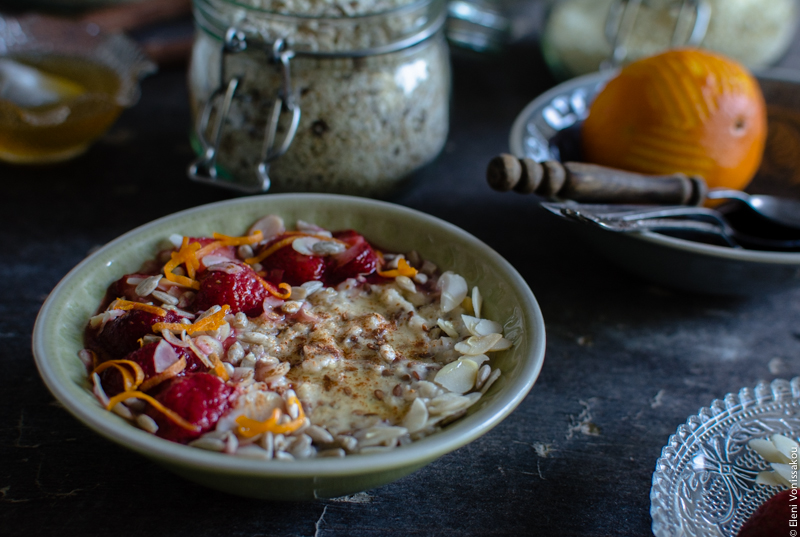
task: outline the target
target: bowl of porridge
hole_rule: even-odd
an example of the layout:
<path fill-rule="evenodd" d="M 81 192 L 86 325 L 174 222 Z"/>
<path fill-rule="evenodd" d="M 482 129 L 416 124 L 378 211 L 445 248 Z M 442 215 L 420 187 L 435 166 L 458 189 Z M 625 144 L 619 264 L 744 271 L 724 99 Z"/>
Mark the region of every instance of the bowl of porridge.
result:
<path fill-rule="evenodd" d="M 489 247 L 457 227 L 414 210 L 374 200 L 322 194 L 284 194 L 230 200 L 173 214 L 131 231 L 92 254 L 62 280 L 42 307 L 34 330 L 33 345 L 37 368 L 50 391 L 76 418 L 100 434 L 163 465 L 185 478 L 222 491 L 257 498 L 292 500 L 341 496 L 389 483 L 480 437 L 511 413 L 531 389 L 544 362 L 545 334 L 541 312 L 528 286 L 514 268 Z"/>

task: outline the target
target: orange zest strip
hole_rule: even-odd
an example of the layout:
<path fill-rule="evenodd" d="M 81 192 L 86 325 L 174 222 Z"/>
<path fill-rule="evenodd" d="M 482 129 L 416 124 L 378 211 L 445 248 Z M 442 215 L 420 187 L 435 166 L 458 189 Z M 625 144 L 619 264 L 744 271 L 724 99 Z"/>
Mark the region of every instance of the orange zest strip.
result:
<path fill-rule="evenodd" d="M 305 416 L 302 405 L 296 397 L 290 397 L 286 404 L 289 406 L 296 404 L 299 410 L 298 416 L 295 420 L 282 424 L 278 423 L 282 414 L 280 410 L 276 408 L 269 419 L 262 421 L 254 420 L 244 415 L 237 417 L 235 421 L 238 423 L 237 434 L 245 438 L 251 438 L 256 436 L 265 432 L 271 432 L 274 434 L 284 434 L 292 432 L 300 428 L 305 423 Z"/>
<path fill-rule="evenodd" d="M 228 373 L 223 364 L 216 354 L 211 354 L 210 358 L 214 366 L 213 369 L 215 374 L 219 377 L 226 382 L 231 378 Z"/>
<path fill-rule="evenodd" d="M 224 246 L 230 246 L 251 245 L 263 241 L 263 233 L 259 230 L 257 230 L 251 235 L 240 237 L 234 237 L 228 236 L 218 233 L 213 233 L 213 238 L 221 241 Z"/>
<path fill-rule="evenodd" d="M 135 389 L 144 381 L 145 375 L 140 365 L 134 361 L 128 360 L 109 360 L 95 367 L 91 374 L 103 372 L 107 368 L 114 367 L 119 371 L 123 378 L 124 391 Z M 123 366 L 128 366 L 133 370 L 133 374 L 127 369 Z"/>
<path fill-rule="evenodd" d="M 287 299 L 291 296 L 292 290 L 289 284 L 284 282 L 280 283 L 277 287 L 257 274 L 257 276 L 262 286 L 272 295 L 278 298 L 283 299 Z"/>
<path fill-rule="evenodd" d="M 145 381 L 139 386 L 139 390 L 145 392 L 165 381 L 176 376 L 186 368 L 187 363 L 185 357 L 182 357 L 174 363 L 158 374 Z"/>
<path fill-rule="evenodd" d="M 201 427 L 190 423 L 178 414 L 164 406 L 154 398 L 140 391 L 126 391 L 111 398 L 106 406 L 107 410 L 111 410 L 114 406 L 120 402 L 130 398 L 142 399 L 146 401 L 172 421 L 181 427 L 189 431 L 196 432 L 201 432 Z"/>
<path fill-rule="evenodd" d="M 111 310 L 115 309 L 124 310 L 138 309 L 161 316 L 166 316 L 167 311 L 159 307 L 147 304 L 125 300 L 120 298 L 118 298 L 112 302 L 107 309 Z"/>
<path fill-rule="evenodd" d="M 196 272 L 200 265 L 196 253 L 201 247 L 198 241 L 190 244 L 188 237 L 183 237 L 183 241 L 180 249 L 176 252 L 172 252 L 170 261 L 166 263 L 163 269 L 165 277 L 167 280 L 195 289 L 200 289 L 200 284 L 194 278 Z M 185 265 L 188 277 L 174 274 L 171 272 L 181 264 Z"/>
<path fill-rule="evenodd" d="M 273 244 L 258 255 L 254 257 L 245 259 L 245 263 L 250 265 L 261 262 L 267 257 L 271 255 L 278 250 L 289 245 L 297 239 L 300 238 L 300 235 L 295 235 L 284 238 Z"/>
<path fill-rule="evenodd" d="M 230 310 L 230 305 L 224 304 L 221 310 L 198 321 L 192 324 L 174 323 L 155 323 L 152 327 L 153 332 L 161 332 L 162 330 L 179 331 L 185 331 L 189 334 L 205 331 L 215 330 L 223 325 L 225 316 Z"/>
<path fill-rule="evenodd" d="M 280 249 L 292 243 L 297 239 L 303 237 L 314 237 L 322 240 L 344 244 L 347 245 L 343 241 L 334 238 L 322 237 L 310 233 L 300 232 L 286 232 L 287 237 L 278 241 L 263 251 L 258 255 L 254 257 L 245 259 L 245 263 L 251 265 L 260 262 Z"/>
<path fill-rule="evenodd" d="M 225 246 L 222 241 L 216 240 L 204 246 L 195 252 L 195 256 L 199 259 L 210 253 L 218 248 Z"/>
<path fill-rule="evenodd" d="M 88 349 L 86 349 L 89 353 L 92 359 L 92 368 L 93 370 L 97 367 L 98 363 L 98 358 L 97 353 L 92 350 Z"/>
<path fill-rule="evenodd" d="M 389 278 L 393 278 L 399 276 L 403 276 L 412 277 L 416 276 L 418 271 L 414 268 L 410 266 L 404 258 L 400 258 L 398 262 L 398 268 L 393 270 L 385 271 L 378 271 L 377 273 L 382 277 Z"/>

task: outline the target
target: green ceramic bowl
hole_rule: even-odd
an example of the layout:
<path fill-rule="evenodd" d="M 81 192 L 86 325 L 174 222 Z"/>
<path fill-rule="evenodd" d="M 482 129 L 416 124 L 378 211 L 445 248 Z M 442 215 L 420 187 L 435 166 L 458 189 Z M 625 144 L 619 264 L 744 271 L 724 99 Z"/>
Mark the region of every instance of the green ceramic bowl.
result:
<path fill-rule="evenodd" d="M 332 195 L 292 194 L 242 198 L 195 208 L 156 220 L 116 239 L 80 263 L 54 289 L 40 311 L 33 333 L 33 351 L 40 374 L 55 397 L 79 420 L 102 435 L 149 458 L 189 480 L 233 494 L 266 499 L 295 500 L 341 496 L 387 484 L 482 436 L 511 413 L 531 389 L 543 364 L 545 349 L 545 330 L 541 311 L 527 284 L 510 264 L 481 241 L 451 224 L 408 208 L 372 200 Z M 208 235 L 215 231 L 232 235 L 242 235 L 253 221 L 268 213 L 280 214 L 290 227 L 298 218 L 332 229 L 352 228 L 363 232 L 371 242 L 396 251 L 417 250 L 444 270 L 451 269 L 461 273 L 471 285 L 478 284 L 484 297 L 485 317 L 505 322 L 506 336 L 514 342 L 512 349 L 496 354 L 493 360 L 504 373 L 466 416 L 434 435 L 387 453 L 349 456 L 342 459 L 316 459 L 297 461 L 253 461 L 168 442 L 137 428 L 102 408 L 92 395 L 84 366 L 76 356 L 82 345 L 83 328 L 111 282 L 138 268 L 142 261 L 155 255 L 159 243 L 171 234 Z"/>

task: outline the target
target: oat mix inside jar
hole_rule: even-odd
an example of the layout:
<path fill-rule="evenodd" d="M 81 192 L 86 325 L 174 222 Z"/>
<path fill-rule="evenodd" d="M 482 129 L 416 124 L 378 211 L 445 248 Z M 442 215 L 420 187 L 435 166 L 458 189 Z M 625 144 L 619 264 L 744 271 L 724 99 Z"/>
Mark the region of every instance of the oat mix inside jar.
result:
<path fill-rule="evenodd" d="M 189 88 L 195 127 L 194 144 L 199 159 L 188 169 L 191 178 L 249 192 L 316 191 L 380 197 L 390 195 L 412 172 L 431 161 L 441 151 L 447 136 L 451 77 L 448 51 L 442 28 L 446 13 L 445 0 L 207 0 L 194 0 L 194 12 L 197 29 L 190 70 Z"/>

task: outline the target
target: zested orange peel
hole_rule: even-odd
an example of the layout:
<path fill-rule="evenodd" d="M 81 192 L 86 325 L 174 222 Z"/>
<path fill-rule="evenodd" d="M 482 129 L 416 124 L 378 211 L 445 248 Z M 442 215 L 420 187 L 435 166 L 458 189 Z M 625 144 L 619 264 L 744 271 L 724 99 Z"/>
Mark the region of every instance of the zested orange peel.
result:
<path fill-rule="evenodd" d="M 154 398 L 140 390 L 150 389 L 157 384 L 178 375 L 186 366 L 186 359 L 181 357 L 178 361 L 159 375 L 144 382 L 144 372 L 139 364 L 130 360 L 111 360 L 102 363 L 93 370 L 91 374 L 98 374 L 111 367 L 117 368 L 123 379 L 123 391 L 109 399 L 106 405 L 106 410 L 111 410 L 119 403 L 131 399 L 137 399 L 146 401 L 169 419 L 184 429 L 194 432 L 200 431 L 200 427 L 190 423 L 174 411 L 166 407 Z"/>
<path fill-rule="evenodd" d="M 687 48 L 672 50 L 634 62 L 623 68 L 597 96 L 583 125 L 581 133 L 583 156 L 586 161 L 616 168 L 650 174 L 664 175 L 678 172 L 702 176 L 710 188 L 725 187 L 740 190 L 748 185 L 760 165 L 766 140 L 767 115 L 765 101 L 757 81 L 745 67 L 726 57 L 704 50 Z"/>
<path fill-rule="evenodd" d="M 292 432 L 298 429 L 304 424 L 306 417 L 304 413 L 302 405 L 296 395 L 288 396 L 286 404 L 288 408 L 295 404 L 298 410 L 298 417 L 286 423 L 280 423 L 283 414 L 279 408 L 274 409 L 271 415 L 267 420 L 261 421 L 255 420 L 244 415 L 237 417 L 235 421 L 238 425 L 237 430 L 237 435 L 246 438 L 252 438 L 266 432 L 270 432 L 274 434 L 284 434 Z"/>

